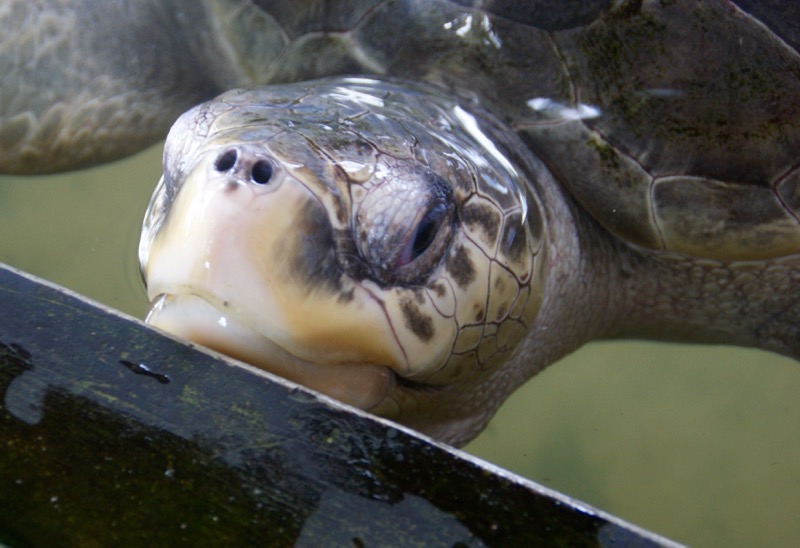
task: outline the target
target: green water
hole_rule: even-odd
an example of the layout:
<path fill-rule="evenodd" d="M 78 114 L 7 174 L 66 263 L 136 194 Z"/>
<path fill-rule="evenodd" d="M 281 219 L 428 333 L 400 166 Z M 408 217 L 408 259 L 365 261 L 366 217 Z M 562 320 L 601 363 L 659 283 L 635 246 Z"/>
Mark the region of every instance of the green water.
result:
<path fill-rule="evenodd" d="M 795 544 L 800 535 L 800 363 L 753 350 L 627 342 L 590 344 L 550 369 L 515 394 L 481 437 L 466 448 L 475 455 L 680 541 L 698 546 L 777 546 Z M 147 306 L 135 263 L 140 221 L 160 171 L 159 147 L 111 166 L 61 176 L 30 179 L 0 178 L 0 260 L 70 288 L 140 318 Z"/>

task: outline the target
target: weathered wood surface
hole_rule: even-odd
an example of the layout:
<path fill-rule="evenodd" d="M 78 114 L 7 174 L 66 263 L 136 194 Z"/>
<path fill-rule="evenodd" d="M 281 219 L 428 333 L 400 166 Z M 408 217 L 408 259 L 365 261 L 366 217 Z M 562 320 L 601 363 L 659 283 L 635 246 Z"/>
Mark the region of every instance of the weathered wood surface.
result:
<path fill-rule="evenodd" d="M 505 545 L 558 544 L 568 546 L 619 544 L 652 545 L 667 541 L 550 491 L 490 468 L 408 432 L 158 334 L 140 323 L 103 309 L 75 295 L 0 265 L 0 545 L 130 545 L 192 543 L 238 545 Z"/>

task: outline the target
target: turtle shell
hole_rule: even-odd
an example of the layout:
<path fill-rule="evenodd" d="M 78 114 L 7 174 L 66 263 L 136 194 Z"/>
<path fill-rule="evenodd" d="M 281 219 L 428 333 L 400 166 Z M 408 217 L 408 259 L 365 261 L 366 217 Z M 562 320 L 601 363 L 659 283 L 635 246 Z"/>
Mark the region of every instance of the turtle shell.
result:
<path fill-rule="evenodd" d="M 795 48 L 798 36 L 797 29 L 771 28 L 729 2 L 647 2 L 607 11 L 581 30 L 551 34 L 572 86 L 571 95 L 560 109 L 542 101 L 533 104 L 542 113 L 541 120 L 525 119 L 518 123 L 531 147 L 542 156 L 581 205 L 614 234 L 636 245 L 723 260 L 752 260 L 780 256 L 800 251 L 798 168 L 797 152 L 800 144 L 800 59 Z"/>
<path fill-rule="evenodd" d="M 347 36 L 359 53 L 363 70 L 426 80 L 480 101 L 515 128 L 586 211 L 611 233 L 634 245 L 723 260 L 757 260 L 800 251 L 798 168 L 797 152 L 800 148 L 800 31 L 791 22 L 798 9 L 791 4 L 723 1 L 524 2 L 498 1 L 408 1 L 384 3 L 367 12 Z M 403 32 L 389 27 L 403 21 Z"/>

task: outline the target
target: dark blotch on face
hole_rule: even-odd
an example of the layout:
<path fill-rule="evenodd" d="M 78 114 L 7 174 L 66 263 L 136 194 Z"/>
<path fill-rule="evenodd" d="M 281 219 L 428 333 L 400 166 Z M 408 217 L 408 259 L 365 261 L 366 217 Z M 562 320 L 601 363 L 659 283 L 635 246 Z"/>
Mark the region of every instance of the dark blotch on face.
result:
<path fill-rule="evenodd" d="M 401 299 L 400 304 L 405 322 L 405 326 L 409 329 L 424 342 L 430 341 L 434 334 L 434 331 L 432 319 L 421 312 L 417 304 L 411 299 Z"/>
<path fill-rule="evenodd" d="M 466 225 L 472 227 L 477 225 L 483 230 L 487 237 L 487 241 L 492 242 L 496 240 L 501 220 L 497 210 L 486 204 L 469 204 L 461 211 L 461 218 Z"/>
<path fill-rule="evenodd" d="M 298 280 L 304 280 L 310 288 L 326 288 L 332 291 L 342 291 L 342 273 L 336 255 L 336 247 L 334 239 L 334 233 L 326 211 L 317 201 L 312 199 L 307 203 L 298 219 L 298 225 L 296 233 L 298 248 L 294 257 L 293 272 Z"/>
<path fill-rule="evenodd" d="M 446 261 L 446 269 L 454 281 L 462 288 L 464 288 L 471 284 L 476 279 L 476 271 L 473 263 L 466 249 L 462 245 L 458 245 L 453 251 Z"/>

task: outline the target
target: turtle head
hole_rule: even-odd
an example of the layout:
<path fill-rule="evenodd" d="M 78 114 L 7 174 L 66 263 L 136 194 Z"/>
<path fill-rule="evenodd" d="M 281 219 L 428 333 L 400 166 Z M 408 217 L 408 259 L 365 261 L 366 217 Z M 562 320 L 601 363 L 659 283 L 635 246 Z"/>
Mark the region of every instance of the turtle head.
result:
<path fill-rule="evenodd" d="M 505 396 L 486 383 L 511 356 L 537 312 L 541 299 L 543 220 L 534 191 L 526 185 L 528 167 L 516 155 L 525 151 L 488 116 L 470 114 L 445 95 L 417 86 L 357 78 L 229 92 L 188 112 L 175 123 L 166 144 L 163 174 L 146 216 L 140 248 L 140 263 L 152 303 L 147 322 L 355 406 L 406 423 L 442 439 L 458 442 L 475 435 Z"/>

